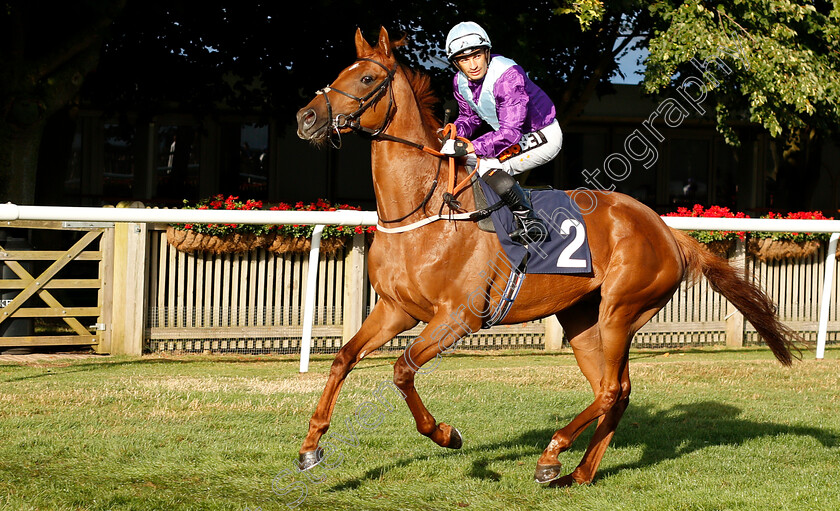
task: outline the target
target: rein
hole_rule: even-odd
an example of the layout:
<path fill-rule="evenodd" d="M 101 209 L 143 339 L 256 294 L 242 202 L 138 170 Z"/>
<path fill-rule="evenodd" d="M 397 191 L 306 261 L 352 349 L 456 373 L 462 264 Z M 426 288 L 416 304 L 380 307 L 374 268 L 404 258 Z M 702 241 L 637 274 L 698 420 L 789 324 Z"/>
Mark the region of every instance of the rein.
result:
<path fill-rule="evenodd" d="M 409 140 L 384 133 L 391 121 L 394 104 L 394 99 L 392 83 L 398 68 L 397 64 L 390 70 L 382 62 L 368 58 L 359 58 L 358 61 L 372 62 L 384 69 L 388 73 L 376 88 L 362 98 L 329 86 L 315 92 L 324 97 L 326 103 L 331 132 L 335 134 L 337 142 L 330 136 L 329 141 L 336 150 L 341 148 L 341 129 L 347 129 L 370 138 L 404 144 L 440 158 L 448 158 L 443 153 L 424 145 Z M 449 157 L 449 172 L 446 192 L 443 195 L 444 204 L 452 210 L 461 210 L 461 203 L 455 198 L 472 183 L 471 181 L 477 170 L 473 170 L 466 178 L 456 184 L 456 165 L 454 157 Z M 380 100 L 387 91 L 389 96 L 389 102 L 386 115 L 381 125 L 375 129 L 362 126 L 359 120 L 365 111 Z M 338 114 L 333 117 L 332 107 L 327 93 L 335 92 L 358 102 L 359 106 L 357 110 L 349 114 Z M 439 163 L 437 173 L 431 187 L 420 204 L 407 214 L 399 218 L 387 220 L 380 219 L 380 223 L 396 223 L 406 219 L 425 207 L 431 199 L 438 184 L 442 165 Z M 498 209 L 495 206 L 484 210 L 447 216 L 450 220 L 467 220 L 476 221 L 489 215 L 493 210 Z M 384 232 L 403 232 L 447 217 L 440 214 L 400 228 L 379 228 Z M 442 134 L 452 139 L 458 138 L 454 124 L 445 124 Z"/>
<path fill-rule="evenodd" d="M 444 204 L 452 210 L 461 210 L 461 203 L 455 199 L 471 182 L 477 170 L 473 171 L 459 183 L 455 185 L 456 169 L 455 157 L 448 157 L 449 164 L 449 174 L 447 190 L 443 195 Z M 369 137 L 403 144 L 426 152 L 442 159 L 448 156 L 427 146 L 398 137 L 383 133 L 372 134 L 369 128 L 360 127 L 356 131 Z M 379 219 L 383 223 L 396 223 L 404 220 L 423 208 L 431 198 L 438 184 L 441 170 L 441 162 L 438 166 L 437 173 L 430 189 L 420 204 L 409 213 L 399 218 L 389 220 Z M 456 131 L 454 125 L 448 123 L 444 128 L 443 134 L 452 138 L 456 138 Z M 484 217 L 473 218 L 461 215 L 451 216 L 451 220 L 477 220 Z M 473 215 L 472 212 L 466 215 Z M 437 214 L 442 218 L 442 214 Z"/>

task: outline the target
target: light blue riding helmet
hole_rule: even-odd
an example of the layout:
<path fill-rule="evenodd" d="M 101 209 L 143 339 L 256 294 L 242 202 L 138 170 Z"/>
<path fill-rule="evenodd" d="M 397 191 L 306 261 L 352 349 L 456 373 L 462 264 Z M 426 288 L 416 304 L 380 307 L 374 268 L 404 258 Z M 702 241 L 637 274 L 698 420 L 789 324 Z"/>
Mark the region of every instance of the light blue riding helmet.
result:
<path fill-rule="evenodd" d="M 491 46 L 491 41 L 485 30 L 478 23 L 467 21 L 469 22 L 462 22 L 454 26 L 449 32 L 446 39 L 446 55 L 448 60 L 452 61 L 452 59 L 460 54 L 468 52 L 477 48 L 485 48 L 489 49 Z"/>

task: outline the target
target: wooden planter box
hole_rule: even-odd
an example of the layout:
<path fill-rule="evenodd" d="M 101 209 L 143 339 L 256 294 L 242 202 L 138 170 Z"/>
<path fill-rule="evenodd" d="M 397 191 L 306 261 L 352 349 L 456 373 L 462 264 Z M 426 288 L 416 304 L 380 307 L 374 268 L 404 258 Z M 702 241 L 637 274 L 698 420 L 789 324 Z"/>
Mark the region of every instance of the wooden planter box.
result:
<path fill-rule="evenodd" d="M 706 249 L 719 256 L 724 258 L 728 258 L 732 250 L 735 246 L 736 242 L 735 240 L 718 240 L 704 243 L 703 244 Z"/>
<path fill-rule="evenodd" d="M 168 243 L 180 252 L 188 253 L 205 252 L 215 254 L 243 253 L 262 248 L 274 253 L 283 254 L 291 254 L 308 253 L 311 247 L 311 239 L 300 237 L 292 238 L 272 233 L 267 235 L 243 234 L 233 234 L 222 236 L 208 235 L 180 229 L 169 226 L 166 231 L 166 236 Z M 344 248 L 347 242 L 352 236 L 336 237 L 322 238 L 320 252 L 327 254 L 334 253 Z"/>
<path fill-rule="evenodd" d="M 760 261 L 799 260 L 809 257 L 817 252 L 821 246 L 821 242 L 817 240 L 798 242 L 786 240 L 773 240 L 769 238 L 761 239 L 750 239 L 747 245 L 747 253 L 753 256 Z"/>

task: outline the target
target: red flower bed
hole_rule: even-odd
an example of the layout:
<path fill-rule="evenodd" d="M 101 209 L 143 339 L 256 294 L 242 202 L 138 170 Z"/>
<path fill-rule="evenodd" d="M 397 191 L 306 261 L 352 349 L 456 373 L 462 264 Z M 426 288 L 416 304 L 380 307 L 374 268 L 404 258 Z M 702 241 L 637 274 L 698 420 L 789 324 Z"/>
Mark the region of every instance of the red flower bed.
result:
<path fill-rule="evenodd" d="M 764 261 L 771 261 L 787 259 L 798 259 L 811 256 L 819 249 L 821 241 L 829 239 L 830 234 L 824 233 L 751 232 L 747 247 L 747 252 L 758 259 Z M 722 245 L 724 243 L 734 243 L 735 239 L 745 240 L 746 232 L 717 231 L 689 231 L 690 235 L 706 245 L 715 252 L 725 255 L 730 248 Z M 750 218 L 746 214 L 739 212 L 732 212 L 727 207 L 712 206 L 707 209 L 698 204 L 691 209 L 680 207 L 675 213 L 669 213 L 663 216 L 733 218 Z M 832 220 L 832 217 L 826 217 L 819 211 L 811 212 L 792 212 L 784 214 L 771 212 L 760 218 L 781 219 L 799 219 Z"/>
<path fill-rule="evenodd" d="M 711 206 L 707 209 L 697 203 L 692 209 L 683 207 L 679 207 L 676 212 L 663 215 L 670 217 L 700 217 L 723 218 L 749 218 L 749 216 L 741 212 L 734 213 L 726 207 L 715 206 Z M 715 241 L 735 240 L 736 239 L 744 240 L 746 236 L 746 232 L 720 231 L 689 231 L 689 235 L 704 243 Z"/>
<path fill-rule="evenodd" d="M 830 233 L 790 233 L 768 232 L 755 233 L 758 238 L 768 238 L 776 240 L 784 240 L 797 242 L 829 240 Z M 825 217 L 822 212 L 816 211 L 811 212 L 790 212 L 785 215 L 771 212 L 760 218 L 782 219 L 833 220 L 833 217 Z"/>
<path fill-rule="evenodd" d="M 169 243 L 179 250 L 186 252 L 234 253 L 263 248 L 280 253 L 299 253 L 308 251 L 314 226 L 308 225 L 200 224 L 189 223 L 185 224 L 172 224 L 166 232 Z M 219 194 L 191 205 L 186 200 L 184 209 L 221 210 L 264 210 L 263 201 L 253 200 L 242 201 L 236 196 L 226 196 Z M 356 234 L 372 233 L 376 230 L 375 226 L 341 226 L 331 225 L 325 227 L 322 234 L 322 251 L 328 253 L 333 252 L 343 247 L 346 240 Z M 276 211 L 317 211 L 360 210 L 361 208 L 343 204 L 334 205 L 323 199 L 307 204 L 300 201 L 294 204 L 280 203 L 267 209 Z"/>
<path fill-rule="evenodd" d="M 317 201 L 307 204 L 300 201 L 292 205 L 285 203 L 281 203 L 268 209 L 272 210 L 289 211 L 289 210 L 300 211 L 325 211 L 348 210 L 361 210 L 361 208 L 344 204 L 333 205 L 324 199 L 318 199 Z M 375 226 L 325 226 L 322 236 L 322 238 L 349 236 L 354 234 L 371 233 L 375 232 Z M 271 226 L 279 233 L 285 236 L 292 237 L 301 237 L 310 238 L 313 230 L 315 226 L 309 225 L 282 225 L 278 226 Z"/>

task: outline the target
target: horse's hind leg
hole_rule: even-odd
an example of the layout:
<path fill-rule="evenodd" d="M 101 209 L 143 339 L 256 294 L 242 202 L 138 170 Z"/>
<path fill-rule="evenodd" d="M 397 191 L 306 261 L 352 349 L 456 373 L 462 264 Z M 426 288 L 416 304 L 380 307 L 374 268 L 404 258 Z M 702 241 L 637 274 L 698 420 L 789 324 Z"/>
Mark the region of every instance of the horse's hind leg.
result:
<path fill-rule="evenodd" d="M 594 391 L 596 401 L 564 428 L 557 431 L 538 462 L 535 478 L 539 482 L 553 481 L 552 486 L 567 486 L 575 483 L 586 484 L 593 480 L 603 456 L 628 405 L 631 391 L 628 361 L 629 344 L 635 332 L 659 310 L 659 305 L 637 315 L 636 320 L 628 326 L 622 320 L 608 326 L 593 324 L 570 338 L 578 364 Z M 560 466 L 556 456 L 569 448 L 580 433 L 595 419 L 599 422 L 582 460 L 571 474 L 559 478 Z M 571 324 L 574 329 L 575 320 L 564 324 Z M 619 318 L 629 316 L 620 313 Z"/>
<path fill-rule="evenodd" d="M 586 484 L 593 480 L 602 459 L 614 435 L 618 425 L 629 404 L 630 388 L 630 383 L 628 366 L 626 364 L 621 381 L 621 396 L 615 405 L 604 415 L 598 419 L 598 424 L 580 464 L 571 473 L 552 482 L 551 486 L 569 486 L 575 483 Z"/>
<path fill-rule="evenodd" d="M 596 395 L 600 386 L 604 368 L 604 358 L 598 324 L 598 304 L 583 303 L 561 312 L 556 315 L 561 323 L 573 349 L 580 370 L 587 379 Z M 557 433 L 542 454 L 537 463 L 535 474 L 535 480 L 540 483 L 545 483 L 561 478 L 561 465 L 558 459 L 558 454 L 567 449 L 571 444 L 561 446 L 558 442 Z"/>
<path fill-rule="evenodd" d="M 347 375 L 363 357 L 377 349 L 400 333 L 416 325 L 417 321 L 399 308 L 383 298 L 376 305 L 357 333 L 339 350 L 332 364 L 327 382 L 316 409 L 310 420 L 308 433 L 301 447 L 299 464 L 302 470 L 310 469 L 322 460 L 318 450 L 318 444 L 321 437 L 328 430 L 339 392 Z"/>
<path fill-rule="evenodd" d="M 625 388 L 623 381 L 626 374 L 629 325 L 622 329 L 619 325 L 605 328 L 603 324 L 596 324 L 571 340 L 577 361 L 584 375 L 593 387 L 595 399 L 584 411 L 579 414 L 565 427 L 557 431 L 538 461 L 535 479 L 539 482 L 548 482 L 560 477 L 560 467 L 556 455 L 569 449 L 577 437 L 595 420 L 599 422 L 593 442 L 600 444 L 600 440 L 605 440 L 603 448 L 607 445 L 629 399 L 629 377 Z M 579 477 L 581 472 L 577 468 L 576 473 L 563 479 Z M 584 458 L 589 457 L 594 445 L 591 443 Z M 618 406 L 618 413 L 613 413 Z"/>
<path fill-rule="evenodd" d="M 598 425 L 586 451 L 581 461 L 572 473 L 553 482 L 551 486 L 568 486 L 575 483 L 582 484 L 588 484 L 593 480 L 602 459 L 615 433 L 616 429 L 630 402 L 631 384 L 629 374 L 629 363 L 625 356 L 620 382 L 620 395 L 615 405 L 604 415 L 598 419 Z M 628 346 L 636 332 L 646 323 L 669 301 L 673 290 L 661 298 L 658 304 L 641 312 L 635 322 L 630 326 L 627 339 Z M 588 377 L 591 384 L 596 388 L 592 378 Z"/>

